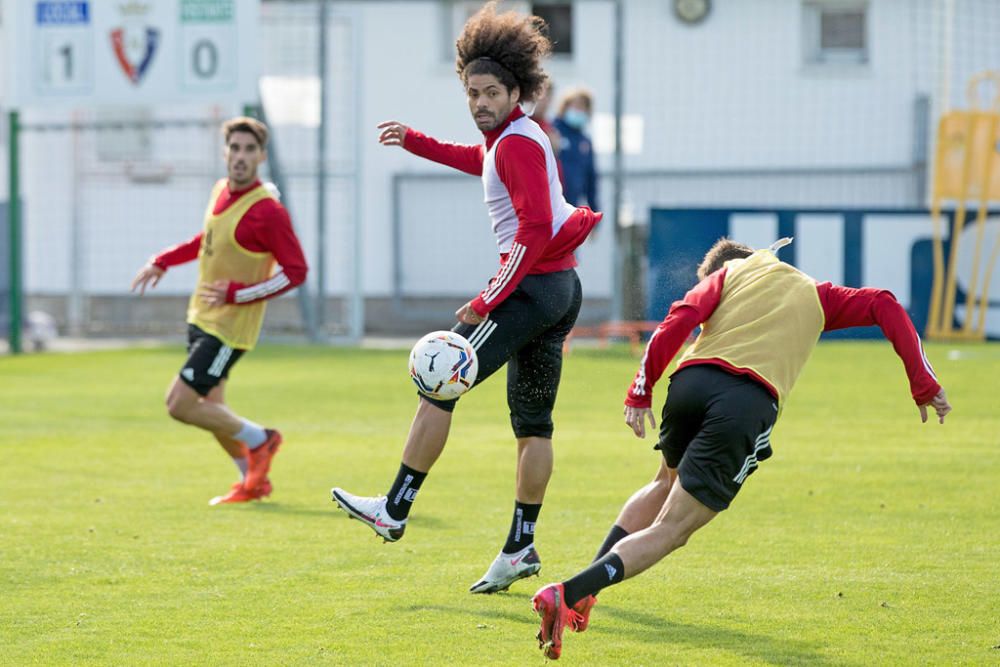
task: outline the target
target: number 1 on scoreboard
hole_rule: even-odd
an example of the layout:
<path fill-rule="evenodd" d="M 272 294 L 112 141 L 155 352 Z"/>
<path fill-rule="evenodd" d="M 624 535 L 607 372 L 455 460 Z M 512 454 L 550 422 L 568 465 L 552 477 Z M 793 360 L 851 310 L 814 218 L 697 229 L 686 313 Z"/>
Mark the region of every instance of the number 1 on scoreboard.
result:
<path fill-rule="evenodd" d="M 93 72 L 88 34 L 71 29 L 47 29 L 40 43 L 39 60 L 34 83 L 37 91 L 42 94 L 76 94 L 88 92 L 93 88 Z"/>

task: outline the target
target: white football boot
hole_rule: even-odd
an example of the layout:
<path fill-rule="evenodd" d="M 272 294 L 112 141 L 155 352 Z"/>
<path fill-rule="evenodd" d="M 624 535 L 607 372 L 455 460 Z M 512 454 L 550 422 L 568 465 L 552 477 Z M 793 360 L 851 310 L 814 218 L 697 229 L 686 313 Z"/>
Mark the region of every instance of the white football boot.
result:
<path fill-rule="evenodd" d="M 540 557 L 532 544 L 513 554 L 500 553 L 480 580 L 469 588 L 471 593 L 478 593 L 489 594 L 507 590 L 511 584 L 518 580 L 538 574 L 541 567 Z"/>
<path fill-rule="evenodd" d="M 332 500 L 352 518 L 360 520 L 367 525 L 387 542 L 395 542 L 403 536 L 407 520 L 400 521 L 392 518 L 386 510 L 387 500 L 386 496 L 368 497 L 355 496 L 338 487 L 331 489 Z"/>

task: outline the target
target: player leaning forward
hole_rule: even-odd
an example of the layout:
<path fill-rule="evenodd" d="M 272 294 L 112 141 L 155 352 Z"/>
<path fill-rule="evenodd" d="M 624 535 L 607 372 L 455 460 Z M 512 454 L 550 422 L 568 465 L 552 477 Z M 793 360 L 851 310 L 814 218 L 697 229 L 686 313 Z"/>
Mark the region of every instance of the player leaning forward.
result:
<path fill-rule="evenodd" d="M 534 609 L 543 617 L 538 637 L 547 658 L 560 657 L 563 630 L 585 631 L 597 592 L 639 574 L 687 542 L 688 538 L 729 506 L 750 474 L 772 454 L 770 436 L 782 406 L 822 332 L 877 324 L 903 362 L 912 395 L 924 422 L 933 408 L 942 424 L 951 407 L 923 352 L 920 340 L 904 309 L 889 291 L 872 288 L 851 288 L 818 281 L 777 259 L 774 251 L 791 240 L 783 239 L 767 250 L 759 250 L 722 238 L 706 255 L 698 270 L 699 283 L 671 308 L 649 342 L 641 364 L 626 398 L 625 421 L 638 437 L 644 437 L 646 421 L 655 426 L 652 409 L 652 389 L 691 332 L 701 324 L 700 335 L 681 358 L 670 379 L 657 447 L 662 453 L 655 479 L 628 498 L 592 565 L 566 581 L 543 587 L 533 598 Z"/>
<path fill-rule="evenodd" d="M 228 178 L 217 181 L 205 213 L 203 230 L 187 241 L 157 254 L 141 269 L 132 283 L 132 290 L 155 286 L 169 267 L 199 259 L 199 286 L 191 296 L 188 311 L 188 359 L 168 391 L 166 401 L 169 414 L 177 420 L 210 431 L 240 470 L 242 480 L 234 484 L 228 494 L 211 499 L 210 504 L 245 502 L 270 495 L 272 488 L 267 476 L 272 459 L 283 439 L 278 431 L 266 428 L 234 414 L 224 402 L 224 386 L 230 370 L 239 358 L 256 344 L 264 315 L 266 301 L 303 283 L 307 272 L 306 261 L 287 212 L 272 192 L 257 179 L 257 167 L 266 159 L 267 127 L 254 118 L 238 117 L 224 123 L 222 130 Z"/>
<path fill-rule="evenodd" d="M 471 114 L 484 139 L 484 145 L 462 145 L 440 142 L 393 121 L 381 124 L 380 142 L 483 178 L 486 202 L 500 252 L 501 266 L 484 291 L 457 311 L 455 329 L 476 347 L 479 364 L 477 384 L 508 363 L 508 407 L 517 445 L 516 502 L 508 539 L 487 573 L 469 589 L 476 594 L 501 591 L 518 579 L 537 573 L 541 565 L 533 544 L 534 528 L 552 470 L 552 413 L 560 377 L 563 341 L 577 319 L 582 297 L 573 254 L 601 217 L 587 208 L 575 208 L 564 200 L 552 148 L 544 131 L 521 111 L 519 103 L 530 102 L 548 79 L 539 64 L 551 47 L 539 18 L 497 13 L 492 2 L 468 21 L 457 43 L 457 71 L 464 85 Z M 422 397 L 405 445 L 398 474 L 385 497 L 358 497 L 334 487 L 333 499 L 352 517 L 360 519 L 389 542 L 403 535 L 411 505 L 423 481 L 445 446 L 455 402 Z"/>

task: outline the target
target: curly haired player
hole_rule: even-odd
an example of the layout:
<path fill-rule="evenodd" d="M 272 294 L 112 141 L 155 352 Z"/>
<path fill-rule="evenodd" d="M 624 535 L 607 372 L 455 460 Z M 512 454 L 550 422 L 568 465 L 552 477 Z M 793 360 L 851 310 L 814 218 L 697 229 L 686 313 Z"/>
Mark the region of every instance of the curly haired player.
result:
<path fill-rule="evenodd" d="M 478 385 L 507 363 L 507 403 L 517 444 L 515 509 L 507 540 L 486 573 L 469 589 L 474 593 L 491 593 L 507 589 L 514 581 L 537 573 L 542 565 L 534 545 L 535 526 L 552 470 L 552 412 L 560 379 L 563 342 L 578 317 L 582 296 L 573 253 L 602 217 L 588 208 L 575 208 L 564 200 L 552 147 L 546 133 L 524 113 L 518 104 L 532 101 L 548 79 L 540 64 L 552 49 L 541 18 L 510 13 L 498 14 L 492 1 L 467 22 L 457 42 L 456 70 L 463 84 L 472 118 L 484 136 L 484 144 L 462 145 L 438 141 L 395 121 L 381 122 L 379 141 L 482 178 L 486 202 L 500 256 L 500 268 L 482 291 L 456 311 L 456 330 L 475 346 L 479 361 Z M 415 495 L 446 444 L 456 401 L 441 401 L 422 396 L 405 444 L 398 473 L 386 496 L 358 497 L 339 488 L 332 489 L 333 500 L 349 515 L 362 521 L 388 542 L 401 539 Z"/>

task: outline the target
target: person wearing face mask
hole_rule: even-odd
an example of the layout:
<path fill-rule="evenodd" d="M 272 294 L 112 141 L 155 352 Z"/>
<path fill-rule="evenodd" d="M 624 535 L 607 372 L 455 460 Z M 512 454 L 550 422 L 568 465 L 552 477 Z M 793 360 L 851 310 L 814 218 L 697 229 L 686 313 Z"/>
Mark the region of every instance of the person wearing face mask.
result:
<path fill-rule="evenodd" d="M 579 88 L 568 91 L 562 99 L 557 116 L 553 123 L 561 138 L 559 151 L 565 198 L 573 205 L 586 205 L 594 211 L 600 210 L 597 194 L 597 178 L 592 141 L 586 132 L 592 114 L 593 100 L 591 93 L 585 89 Z"/>
<path fill-rule="evenodd" d="M 557 156 L 560 149 L 561 140 L 561 136 L 558 131 L 548 119 L 549 111 L 549 107 L 554 91 L 554 85 L 550 80 L 546 80 L 541 91 L 534 102 L 534 107 L 530 115 L 531 119 L 538 124 L 549 138 L 551 145 Z M 558 156 L 557 159 L 557 166 L 559 169 L 559 176 L 561 182 L 563 180 L 561 167 L 558 163 Z"/>

